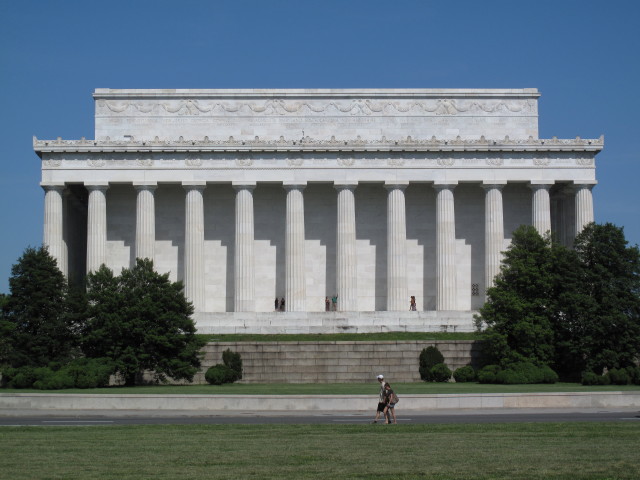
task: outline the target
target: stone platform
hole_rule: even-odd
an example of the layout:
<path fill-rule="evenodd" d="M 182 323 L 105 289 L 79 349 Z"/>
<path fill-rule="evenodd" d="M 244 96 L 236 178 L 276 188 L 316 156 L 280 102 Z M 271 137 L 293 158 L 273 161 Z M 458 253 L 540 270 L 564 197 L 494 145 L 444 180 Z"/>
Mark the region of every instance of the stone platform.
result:
<path fill-rule="evenodd" d="M 352 333 L 409 332 L 472 332 L 476 330 L 473 318 L 477 311 L 415 311 L 335 312 L 272 312 L 223 312 L 217 313 L 201 312 L 194 315 L 199 334 L 231 334 L 240 333 L 263 334 L 319 334 Z"/>

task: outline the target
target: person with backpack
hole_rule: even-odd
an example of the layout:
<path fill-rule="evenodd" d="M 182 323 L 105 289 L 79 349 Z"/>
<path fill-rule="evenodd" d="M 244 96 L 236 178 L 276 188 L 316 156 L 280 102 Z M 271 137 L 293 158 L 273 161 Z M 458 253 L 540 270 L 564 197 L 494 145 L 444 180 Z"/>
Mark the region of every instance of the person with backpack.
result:
<path fill-rule="evenodd" d="M 395 412 L 395 406 L 399 400 L 396 394 L 392 389 L 390 384 L 386 383 L 384 387 L 385 408 L 383 414 L 385 418 L 385 424 L 390 424 L 390 416 L 394 417 L 393 418 L 393 424 L 397 424 L 397 420 Z"/>

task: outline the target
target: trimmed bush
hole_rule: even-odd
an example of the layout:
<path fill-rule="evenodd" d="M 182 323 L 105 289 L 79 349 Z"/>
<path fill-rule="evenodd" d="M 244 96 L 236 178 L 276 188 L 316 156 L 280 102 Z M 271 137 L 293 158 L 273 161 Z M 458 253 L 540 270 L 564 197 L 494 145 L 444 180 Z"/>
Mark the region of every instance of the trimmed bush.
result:
<path fill-rule="evenodd" d="M 640 385 L 640 367 L 638 366 L 629 366 L 624 370 L 626 370 L 632 383 L 636 385 Z"/>
<path fill-rule="evenodd" d="M 432 367 L 430 371 L 430 375 L 433 380 L 431 381 L 440 382 L 446 382 L 450 380 L 452 373 L 450 369 L 443 363 L 439 363 Z"/>
<path fill-rule="evenodd" d="M 76 388 L 92 388 L 105 387 L 109 385 L 110 376 L 115 372 L 115 368 L 110 358 L 99 358 L 93 359 L 81 358 L 74 361 L 64 368 L 73 379 Z"/>
<path fill-rule="evenodd" d="M 215 385 L 220 385 L 226 383 L 232 383 L 236 376 L 236 372 L 226 365 L 222 364 L 218 364 L 211 367 L 206 371 L 205 376 L 206 381 L 210 384 Z"/>
<path fill-rule="evenodd" d="M 476 373 L 472 366 L 466 365 L 468 366 L 461 367 L 455 370 L 453 374 L 454 378 L 457 383 L 472 382 L 476 380 Z"/>
<path fill-rule="evenodd" d="M 610 377 L 607 375 L 599 375 L 593 372 L 583 372 L 582 377 L 582 385 L 606 385 L 610 384 Z"/>
<path fill-rule="evenodd" d="M 114 369 L 110 359 L 91 359 L 81 358 L 73 360 L 70 364 L 65 365 L 55 362 L 46 367 L 33 368 L 33 367 L 10 368 L 3 370 L 3 385 L 12 388 L 32 388 L 46 390 L 54 390 L 72 388 L 94 388 L 108 386 L 110 376 Z"/>
<path fill-rule="evenodd" d="M 503 369 L 496 365 L 491 365 L 483 368 L 478 374 L 478 379 L 480 383 L 515 384 L 525 384 L 556 383 L 558 380 L 558 376 L 550 367 L 546 366 L 540 367 L 528 362 L 514 363 Z"/>
<path fill-rule="evenodd" d="M 444 364 L 444 358 L 440 351 L 434 346 L 430 346 L 423 349 L 419 357 L 419 369 L 420 375 L 422 380 L 427 381 L 434 381 L 434 380 L 431 374 L 431 371 L 434 366 L 438 364 Z"/>
<path fill-rule="evenodd" d="M 488 384 L 492 383 L 496 383 L 496 376 L 501 370 L 498 365 L 487 365 L 480 370 L 477 375 L 479 383 Z"/>
<path fill-rule="evenodd" d="M 230 368 L 235 374 L 235 378 L 231 382 L 242 379 L 242 371 L 243 365 L 241 355 L 236 352 L 232 352 L 229 348 L 223 352 L 222 358 L 223 360 L 223 364 Z"/>
<path fill-rule="evenodd" d="M 57 370 L 53 370 L 47 367 L 44 367 L 36 369 L 36 376 L 39 378 L 33 384 L 33 388 L 44 390 L 55 390 L 73 388 L 74 386 L 74 381 L 68 370 L 64 369 Z"/>
<path fill-rule="evenodd" d="M 3 383 L 9 388 L 14 388 L 18 389 L 23 388 L 31 388 L 37 379 L 34 367 L 25 366 L 20 368 L 7 368 L 3 370 Z"/>
<path fill-rule="evenodd" d="M 610 380 L 610 383 L 616 385 L 626 385 L 631 383 L 631 379 L 627 373 L 626 369 L 611 369 L 607 374 Z"/>

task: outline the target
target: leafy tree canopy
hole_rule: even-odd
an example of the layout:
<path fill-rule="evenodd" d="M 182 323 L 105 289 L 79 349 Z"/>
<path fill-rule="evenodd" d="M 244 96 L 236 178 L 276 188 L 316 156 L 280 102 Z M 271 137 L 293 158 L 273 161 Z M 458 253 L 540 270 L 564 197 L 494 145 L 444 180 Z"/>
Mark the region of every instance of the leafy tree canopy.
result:
<path fill-rule="evenodd" d="M 8 341 L 0 351 L 0 355 L 4 355 L 4 362 L 16 367 L 23 366 L 44 366 L 52 362 L 66 362 L 78 353 L 78 332 L 80 319 L 71 314 L 68 302 L 69 289 L 64 276 L 58 268 L 56 260 L 50 256 L 45 246 L 37 249 L 29 247 L 13 267 L 9 281 L 10 295 L 3 300 L 1 329 L 4 337 Z"/>
<path fill-rule="evenodd" d="M 153 261 L 146 259 L 137 259 L 134 268 L 123 270 L 120 276 L 114 276 L 113 272 L 103 265 L 98 271 L 87 275 L 87 295 L 89 302 L 87 326 L 83 338 L 83 349 L 88 357 L 96 358 L 107 357 L 115 361 L 116 369 L 127 385 L 139 383 L 145 371 L 153 372 L 157 381 L 165 381 L 167 376 L 177 379 L 192 380 L 200 365 L 198 352 L 204 343 L 195 336 L 196 328 L 192 319 L 193 307 L 184 296 L 182 283 L 170 282 L 168 274 L 160 274 L 153 270 Z"/>
<path fill-rule="evenodd" d="M 576 331 L 569 331 L 568 339 L 571 343 L 575 354 L 583 360 L 585 369 L 599 373 L 605 368 L 621 368 L 635 364 L 640 358 L 640 252 L 637 246 L 628 246 L 622 228 L 609 223 L 600 225 L 591 223 L 576 237 L 574 246 L 581 268 L 581 292 L 585 299 L 579 313 Z"/>
<path fill-rule="evenodd" d="M 495 285 L 487 290 L 488 300 L 480 310 L 480 316 L 487 326 L 485 347 L 486 359 L 489 363 L 506 364 L 517 362 L 530 362 L 536 364 L 547 364 L 553 359 L 553 332 L 550 316 L 551 309 L 550 296 L 553 286 L 552 269 L 549 238 L 542 238 L 532 226 L 521 226 L 513 232 L 512 242 L 505 254 L 500 272 L 495 279 Z"/>
<path fill-rule="evenodd" d="M 480 319 L 487 324 L 485 348 L 487 362 L 504 366 L 515 362 L 526 361 L 540 365 L 551 365 L 566 378 L 576 378 L 584 371 L 602 372 L 604 368 L 621 368 L 634 365 L 640 357 L 640 254 L 637 246 L 628 247 L 622 228 L 609 224 L 599 225 L 591 223 L 575 238 L 574 249 L 568 249 L 540 236 L 533 227 L 523 226 L 514 231 L 512 244 L 505 253 L 501 271 L 495 280 L 495 286 L 488 290 L 487 301 L 480 311 Z"/>

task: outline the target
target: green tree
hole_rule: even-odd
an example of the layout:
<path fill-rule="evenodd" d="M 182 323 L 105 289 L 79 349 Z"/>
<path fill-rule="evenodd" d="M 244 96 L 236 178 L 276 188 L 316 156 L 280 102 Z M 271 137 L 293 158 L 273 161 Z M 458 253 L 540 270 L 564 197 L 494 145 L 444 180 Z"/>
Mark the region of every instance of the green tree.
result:
<path fill-rule="evenodd" d="M 634 365 L 640 356 L 640 252 L 637 246 L 630 247 L 625 238 L 623 229 L 609 223 L 600 225 L 591 223 L 576 237 L 574 244 L 575 251 L 580 264 L 582 297 L 576 317 L 570 328 L 562 331 L 561 340 L 566 343 L 574 361 L 581 369 L 600 373 L 605 369 L 622 368 Z"/>
<path fill-rule="evenodd" d="M 539 235 L 533 226 L 521 226 L 513 232 L 512 242 L 505 253 L 500 273 L 495 277 L 495 285 L 487 290 L 487 303 L 480 309 L 480 318 L 487 326 L 484 347 L 486 363 L 505 365 L 517 362 L 529 362 L 539 365 L 547 365 L 553 360 L 554 352 L 553 344 L 554 338 L 552 325 L 553 303 L 551 296 L 554 284 L 550 240 Z"/>
<path fill-rule="evenodd" d="M 107 357 L 114 361 L 116 370 L 128 385 L 139 383 L 145 371 L 153 373 L 156 381 L 166 381 L 167 377 L 191 380 L 200 367 L 199 352 L 204 343 L 195 336 L 195 325 L 191 317 L 194 307 L 185 299 L 181 282 L 170 282 L 168 274 L 160 274 L 154 271 L 152 261 L 147 259 L 137 259 L 134 268 L 123 270 L 120 276 L 114 276 L 112 271 L 103 266 L 96 272 L 89 274 L 87 279 L 88 319 L 83 339 L 83 348 L 87 356 L 94 358 Z"/>
<path fill-rule="evenodd" d="M 37 249 L 29 247 L 18 261 L 12 268 L 9 284 L 11 293 L 4 301 L 2 312 L 3 321 L 0 329 L 9 342 L 9 346 L 4 346 L 5 362 L 15 367 L 26 366 L 45 366 L 52 362 L 67 362 L 78 353 L 78 323 L 82 319 L 70 314 L 67 301 L 68 287 L 64 276 L 58 268 L 56 260 L 50 256 L 45 246 Z"/>

